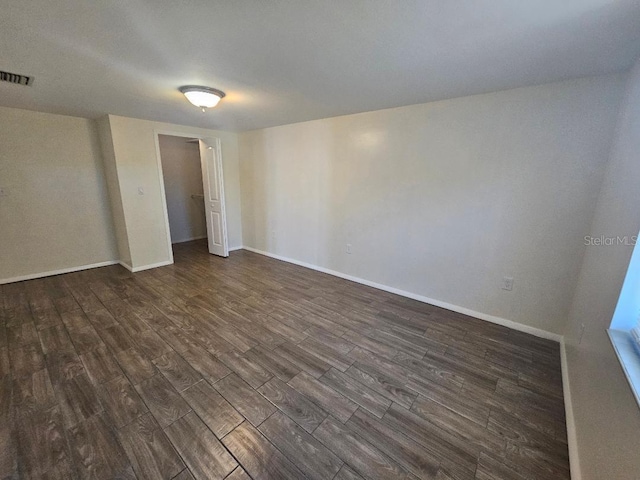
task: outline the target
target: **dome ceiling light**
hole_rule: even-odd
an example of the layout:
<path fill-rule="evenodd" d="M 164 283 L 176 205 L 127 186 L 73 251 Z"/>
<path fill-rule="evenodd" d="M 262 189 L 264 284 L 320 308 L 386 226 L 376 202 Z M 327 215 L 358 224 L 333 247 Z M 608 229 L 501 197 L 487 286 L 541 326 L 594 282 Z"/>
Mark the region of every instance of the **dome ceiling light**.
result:
<path fill-rule="evenodd" d="M 225 97 L 225 93 L 219 90 L 210 87 L 191 85 L 179 87 L 179 91 L 184 94 L 190 103 L 202 109 L 202 112 L 205 112 L 207 108 L 212 108 L 216 106 L 223 97 Z"/>

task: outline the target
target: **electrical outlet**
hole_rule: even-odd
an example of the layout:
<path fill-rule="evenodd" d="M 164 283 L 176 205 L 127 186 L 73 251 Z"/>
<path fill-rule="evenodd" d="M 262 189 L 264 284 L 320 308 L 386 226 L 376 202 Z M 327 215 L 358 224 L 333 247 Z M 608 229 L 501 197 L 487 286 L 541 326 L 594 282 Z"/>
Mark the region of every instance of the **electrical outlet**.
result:
<path fill-rule="evenodd" d="M 513 283 L 514 281 L 513 277 L 510 277 L 507 276 L 503 277 L 502 287 L 500 287 L 504 290 L 508 291 L 512 291 L 513 287 Z"/>
<path fill-rule="evenodd" d="M 585 331 L 585 325 L 583 322 L 580 327 L 579 340 L 578 342 L 580 345 Z"/>
<path fill-rule="evenodd" d="M 140 195 L 144 195 L 144 188 L 141 186 L 139 186 L 138 189 L 138 194 Z"/>
<path fill-rule="evenodd" d="M 352 252 L 352 245 L 350 244 L 346 244 L 346 252 L 347 254 L 351 254 Z"/>

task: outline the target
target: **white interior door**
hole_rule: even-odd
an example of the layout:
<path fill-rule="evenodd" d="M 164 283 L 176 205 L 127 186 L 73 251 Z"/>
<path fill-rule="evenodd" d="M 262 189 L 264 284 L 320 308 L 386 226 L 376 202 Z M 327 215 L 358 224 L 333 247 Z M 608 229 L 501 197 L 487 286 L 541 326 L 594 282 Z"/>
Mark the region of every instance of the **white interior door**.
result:
<path fill-rule="evenodd" d="M 204 191 L 204 195 L 209 253 L 225 257 L 228 257 L 228 248 L 224 194 L 222 163 L 219 139 L 203 139 L 199 141 Z"/>

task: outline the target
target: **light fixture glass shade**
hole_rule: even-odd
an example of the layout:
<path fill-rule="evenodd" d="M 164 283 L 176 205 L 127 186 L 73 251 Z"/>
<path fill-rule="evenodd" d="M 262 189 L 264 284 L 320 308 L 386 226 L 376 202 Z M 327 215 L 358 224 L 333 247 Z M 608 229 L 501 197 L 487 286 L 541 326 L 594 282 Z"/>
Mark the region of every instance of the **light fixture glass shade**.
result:
<path fill-rule="evenodd" d="M 200 108 L 214 108 L 225 95 L 224 92 L 209 87 L 197 86 L 184 86 L 179 89 L 192 104 Z"/>

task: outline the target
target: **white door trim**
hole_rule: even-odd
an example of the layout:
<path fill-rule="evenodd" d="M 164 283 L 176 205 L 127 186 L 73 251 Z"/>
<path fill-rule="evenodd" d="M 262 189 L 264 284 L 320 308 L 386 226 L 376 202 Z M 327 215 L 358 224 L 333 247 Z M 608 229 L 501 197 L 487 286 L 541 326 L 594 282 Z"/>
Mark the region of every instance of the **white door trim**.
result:
<path fill-rule="evenodd" d="M 168 262 L 165 264 L 173 264 L 174 262 L 169 222 L 166 195 L 164 184 L 164 179 L 159 141 L 159 135 L 164 135 L 181 137 L 186 138 L 195 138 L 203 140 L 207 138 L 211 139 L 216 137 L 217 143 L 217 148 L 220 161 L 220 168 L 222 183 L 221 197 L 226 201 L 224 194 L 224 182 L 221 152 L 221 142 L 219 138 L 214 135 L 203 135 L 202 129 L 198 129 L 191 132 L 184 130 L 179 131 L 175 130 L 160 128 L 154 128 L 153 130 L 156 153 L 156 160 L 158 175 L 160 186 L 160 190 L 165 226 L 165 233 L 167 241 L 168 255 Z M 224 218 L 226 232 L 226 212 Z"/>

